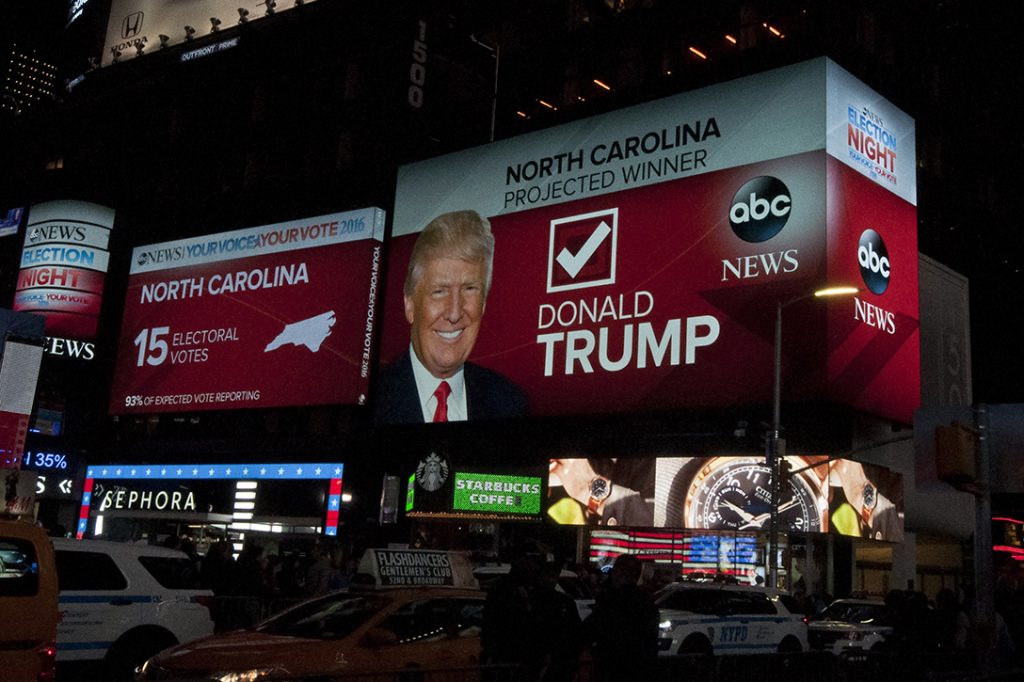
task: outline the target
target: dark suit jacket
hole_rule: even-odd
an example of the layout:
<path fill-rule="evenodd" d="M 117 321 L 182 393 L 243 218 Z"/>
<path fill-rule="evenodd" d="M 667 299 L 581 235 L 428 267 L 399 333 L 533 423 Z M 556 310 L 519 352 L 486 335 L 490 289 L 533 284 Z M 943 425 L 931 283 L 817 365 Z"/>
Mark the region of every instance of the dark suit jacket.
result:
<path fill-rule="evenodd" d="M 492 419 L 523 416 L 527 414 L 527 399 L 521 390 L 513 383 L 498 373 L 483 367 L 468 362 L 463 366 L 467 395 L 468 420 Z M 408 350 L 393 363 L 382 370 L 376 382 L 375 399 L 375 420 L 377 424 L 424 423 L 423 414 L 416 386 L 411 359 Z"/>

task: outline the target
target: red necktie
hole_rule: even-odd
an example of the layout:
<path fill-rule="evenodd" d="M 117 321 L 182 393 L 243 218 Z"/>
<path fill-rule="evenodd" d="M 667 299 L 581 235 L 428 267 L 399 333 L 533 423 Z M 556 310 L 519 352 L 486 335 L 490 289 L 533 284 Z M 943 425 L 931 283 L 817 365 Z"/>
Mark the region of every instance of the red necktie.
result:
<path fill-rule="evenodd" d="M 451 392 L 451 387 L 446 381 L 442 381 L 433 394 L 437 400 L 437 404 L 432 422 L 448 422 L 448 410 L 447 399 Z"/>

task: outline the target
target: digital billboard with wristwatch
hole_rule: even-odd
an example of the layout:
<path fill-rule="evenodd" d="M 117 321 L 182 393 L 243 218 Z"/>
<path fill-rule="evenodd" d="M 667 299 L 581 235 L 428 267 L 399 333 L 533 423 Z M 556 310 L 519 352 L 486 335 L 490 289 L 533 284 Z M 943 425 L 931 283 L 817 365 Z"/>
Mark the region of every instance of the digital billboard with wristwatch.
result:
<path fill-rule="evenodd" d="M 689 477 L 683 512 L 684 525 L 688 528 L 720 530 L 764 530 L 768 528 L 771 516 L 770 473 L 763 457 L 745 456 L 724 456 L 697 459 L 679 472 L 679 476 Z M 827 458 L 820 456 L 786 456 L 784 460 L 794 472 L 781 481 L 777 516 L 780 530 L 791 532 L 824 532 L 827 528 L 827 495 L 823 483 L 828 475 Z"/>

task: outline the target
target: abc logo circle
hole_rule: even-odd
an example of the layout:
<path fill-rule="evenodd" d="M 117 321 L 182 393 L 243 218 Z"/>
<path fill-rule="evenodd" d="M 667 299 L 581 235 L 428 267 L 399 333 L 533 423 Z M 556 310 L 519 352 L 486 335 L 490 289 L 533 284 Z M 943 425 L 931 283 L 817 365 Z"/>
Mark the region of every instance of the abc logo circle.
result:
<path fill-rule="evenodd" d="M 759 176 L 748 181 L 735 193 L 729 213 L 730 224 L 735 234 L 742 240 L 753 243 L 762 242 L 772 238 L 782 230 L 790 216 L 792 201 L 788 188 L 781 180 L 770 176 Z"/>
<path fill-rule="evenodd" d="M 883 294 L 888 287 L 891 273 L 891 263 L 887 249 L 881 236 L 875 231 L 867 228 L 861 235 L 857 252 L 857 257 L 862 277 L 869 290 L 876 294 Z"/>

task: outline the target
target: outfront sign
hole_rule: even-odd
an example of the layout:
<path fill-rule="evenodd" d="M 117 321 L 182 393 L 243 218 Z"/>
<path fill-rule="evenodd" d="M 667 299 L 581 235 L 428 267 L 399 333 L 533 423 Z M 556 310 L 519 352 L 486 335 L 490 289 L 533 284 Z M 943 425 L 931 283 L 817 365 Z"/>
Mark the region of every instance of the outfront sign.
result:
<path fill-rule="evenodd" d="M 288 11 L 316 0 L 301 0 L 297 2 L 258 2 L 254 0 L 192 0 L 185 2 L 174 0 L 111 0 L 101 64 L 105 66 L 151 53 L 168 46 L 203 38 L 222 30 L 226 32 L 235 27 L 266 18 L 283 11 Z M 81 0 L 74 0 L 69 15 L 68 24 L 78 17 L 85 2 Z"/>
<path fill-rule="evenodd" d="M 393 363 L 409 346 L 410 331 L 401 294 L 407 263 L 419 232 L 435 215 L 471 208 L 489 219 L 495 239 L 493 285 L 470 361 L 500 373 L 523 389 L 534 415 L 592 413 L 767 402 L 771 396 L 776 303 L 784 303 L 783 400 L 829 400 L 908 423 L 919 400 L 919 354 L 913 120 L 827 60 L 819 59 L 401 168 L 398 181 L 381 360 Z M 857 296 L 825 302 L 802 299 L 827 283 L 857 286 Z"/>
<path fill-rule="evenodd" d="M 374 330 L 374 309 L 384 215 L 380 209 L 372 208 L 139 247 L 134 250 L 110 409 L 112 413 L 159 412 L 364 402 Z"/>

